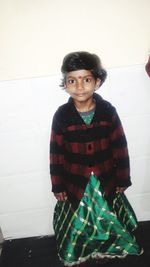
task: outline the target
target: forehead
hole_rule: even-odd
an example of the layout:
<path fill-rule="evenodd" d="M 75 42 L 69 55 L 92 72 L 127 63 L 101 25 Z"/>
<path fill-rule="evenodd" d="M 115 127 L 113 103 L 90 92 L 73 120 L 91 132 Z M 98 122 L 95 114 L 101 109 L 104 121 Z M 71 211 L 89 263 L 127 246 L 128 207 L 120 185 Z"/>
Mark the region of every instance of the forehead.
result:
<path fill-rule="evenodd" d="M 92 74 L 90 70 L 75 70 L 77 71 L 72 71 L 67 73 L 66 77 L 69 78 L 69 77 L 80 78 L 87 76 L 92 76 Z"/>

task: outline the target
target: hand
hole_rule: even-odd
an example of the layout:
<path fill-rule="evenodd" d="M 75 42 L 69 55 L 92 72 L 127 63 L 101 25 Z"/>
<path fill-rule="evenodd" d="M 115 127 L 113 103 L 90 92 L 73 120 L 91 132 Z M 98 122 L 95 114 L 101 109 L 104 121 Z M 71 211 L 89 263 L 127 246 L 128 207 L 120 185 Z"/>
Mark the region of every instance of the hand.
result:
<path fill-rule="evenodd" d="M 54 195 L 58 201 L 65 201 L 67 199 L 67 195 L 65 191 L 64 192 L 56 193 L 54 193 Z"/>
<path fill-rule="evenodd" d="M 120 193 L 124 192 L 127 188 L 128 187 L 118 187 L 117 185 L 116 189 L 116 193 Z"/>

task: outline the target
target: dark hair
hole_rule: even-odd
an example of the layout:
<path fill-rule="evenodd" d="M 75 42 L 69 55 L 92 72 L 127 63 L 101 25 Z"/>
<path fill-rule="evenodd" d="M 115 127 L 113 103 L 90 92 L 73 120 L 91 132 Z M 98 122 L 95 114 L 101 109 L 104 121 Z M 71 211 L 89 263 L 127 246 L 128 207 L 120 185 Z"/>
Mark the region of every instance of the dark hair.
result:
<path fill-rule="evenodd" d="M 64 87 L 66 76 L 67 73 L 72 71 L 84 69 L 86 70 L 90 70 L 96 80 L 98 77 L 101 81 L 101 85 L 105 80 L 107 76 L 107 73 L 105 69 L 103 69 L 100 58 L 95 54 L 92 54 L 88 52 L 83 51 L 79 51 L 77 52 L 73 52 L 68 54 L 64 57 L 63 62 L 61 67 L 61 71 L 63 75 L 62 83 L 60 86 Z"/>

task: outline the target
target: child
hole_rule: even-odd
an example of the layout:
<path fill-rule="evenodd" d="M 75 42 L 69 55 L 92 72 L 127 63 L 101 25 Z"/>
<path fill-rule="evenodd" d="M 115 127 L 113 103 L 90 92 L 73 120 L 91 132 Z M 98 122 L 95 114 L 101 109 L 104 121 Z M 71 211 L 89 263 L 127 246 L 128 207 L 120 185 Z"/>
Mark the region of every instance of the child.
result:
<path fill-rule="evenodd" d="M 70 97 L 67 103 L 59 107 L 54 115 L 52 124 L 50 148 L 50 169 L 52 184 L 52 190 L 57 200 L 54 215 L 54 225 L 59 257 L 65 266 L 88 266 L 89 259 L 94 259 L 103 264 L 107 259 L 111 259 L 116 257 L 123 258 L 128 255 L 137 255 L 141 254 L 141 250 L 135 239 L 133 232 L 137 227 L 137 221 L 133 210 L 123 192 L 131 185 L 130 174 L 129 159 L 126 139 L 121 122 L 115 108 L 108 102 L 95 92 L 103 83 L 106 79 L 107 73 L 102 67 L 100 59 L 97 55 L 82 51 L 71 53 L 65 56 L 61 69 L 63 76 L 62 85 Z"/>

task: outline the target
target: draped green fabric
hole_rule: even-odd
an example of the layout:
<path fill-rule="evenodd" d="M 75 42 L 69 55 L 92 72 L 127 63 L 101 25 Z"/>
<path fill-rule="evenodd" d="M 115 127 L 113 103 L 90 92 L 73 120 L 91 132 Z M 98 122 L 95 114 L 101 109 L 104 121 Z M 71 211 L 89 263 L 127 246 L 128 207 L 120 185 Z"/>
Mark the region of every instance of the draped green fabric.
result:
<path fill-rule="evenodd" d="M 92 173 L 89 180 L 89 182 L 86 187 L 84 195 L 79 204 L 78 208 L 75 211 L 72 205 L 68 200 L 63 202 L 59 201 L 57 203 L 55 209 L 53 222 L 58 249 L 58 255 L 63 264 L 69 266 L 82 262 L 91 257 L 96 258 L 100 257 L 102 258 L 107 257 L 111 258 L 116 257 L 124 257 L 129 254 L 132 255 L 138 255 L 141 253 L 141 249 L 137 243 L 132 232 L 137 228 L 137 220 L 133 210 L 124 193 L 116 193 L 115 197 L 111 205 L 104 199 L 101 187 L 100 182 Z"/>

